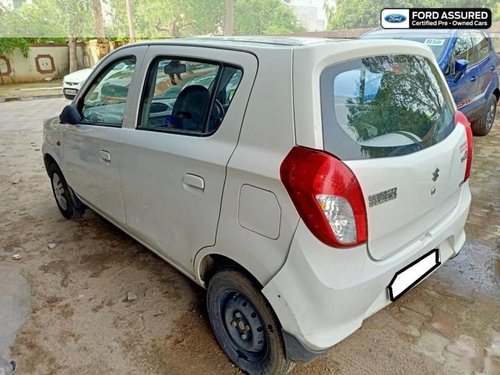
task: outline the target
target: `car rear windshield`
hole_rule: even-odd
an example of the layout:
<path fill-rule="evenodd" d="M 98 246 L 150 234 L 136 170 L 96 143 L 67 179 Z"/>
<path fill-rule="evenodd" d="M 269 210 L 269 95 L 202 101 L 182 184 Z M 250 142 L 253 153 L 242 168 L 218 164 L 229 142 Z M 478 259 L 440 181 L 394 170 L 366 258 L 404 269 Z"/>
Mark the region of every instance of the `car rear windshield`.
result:
<path fill-rule="evenodd" d="M 389 55 L 363 58 L 327 67 L 321 74 L 320 83 L 324 146 L 325 150 L 344 160 L 351 160 L 398 156 L 409 154 L 437 144 L 453 131 L 453 106 L 443 80 L 434 66 L 425 57 L 410 55 Z"/>

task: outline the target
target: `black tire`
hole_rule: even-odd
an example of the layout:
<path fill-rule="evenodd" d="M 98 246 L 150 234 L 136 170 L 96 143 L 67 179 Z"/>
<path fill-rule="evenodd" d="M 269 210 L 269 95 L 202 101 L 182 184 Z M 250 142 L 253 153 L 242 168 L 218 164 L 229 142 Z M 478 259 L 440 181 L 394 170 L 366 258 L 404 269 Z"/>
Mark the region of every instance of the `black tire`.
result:
<path fill-rule="evenodd" d="M 489 99 L 487 103 L 486 110 L 482 117 L 471 125 L 473 134 L 479 136 L 483 136 L 487 135 L 490 131 L 493 125 L 495 119 L 496 111 L 497 100 L 496 96 L 492 94 Z"/>
<path fill-rule="evenodd" d="M 254 283 L 235 268 L 229 268 L 216 273 L 210 280 L 207 292 L 207 308 L 211 325 L 219 344 L 227 355 L 239 369 L 248 374 L 287 374 L 294 364 L 286 358 L 284 344 L 279 323 L 271 307 Z"/>
<path fill-rule="evenodd" d="M 51 182 L 52 191 L 58 207 L 63 216 L 68 219 L 79 219 L 84 215 L 86 207 L 78 198 L 73 191 L 68 185 L 60 169 L 56 164 L 52 163 L 48 168 L 48 172 Z"/>

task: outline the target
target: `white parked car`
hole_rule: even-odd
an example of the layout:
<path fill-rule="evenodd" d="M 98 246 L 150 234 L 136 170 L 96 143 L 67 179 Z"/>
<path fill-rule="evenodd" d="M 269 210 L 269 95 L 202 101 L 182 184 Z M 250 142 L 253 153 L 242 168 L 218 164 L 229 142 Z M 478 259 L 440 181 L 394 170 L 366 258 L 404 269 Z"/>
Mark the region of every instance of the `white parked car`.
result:
<path fill-rule="evenodd" d="M 63 81 L 63 93 L 65 98 L 70 100 L 74 99 L 74 98 L 80 89 L 84 81 L 89 77 L 93 70 L 93 68 L 86 68 L 74 72 L 64 76 Z"/>
<path fill-rule="evenodd" d="M 82 69 L 65 76 L 63 80 L 63 93 L 66 99 L 73 100 L 83 84 L 86 80 L 91 74 L 95 67 L 94 65 L 93 67 Z M 130 66 L 126 64 L 118 64 L 114 66 L 111 75 L 108 79 L 120 80 L 124 78 L 126 79 L 127 75 L 133 73 L 133 71 L 130 71 Z"/>
<path fill-rule="evenodd" d="M 465 241 L 464 227 L 470 204 L 469 176 L 472 158 L 472 134 L 468 121 L 456 108 L 442 74 L 431 51 L 421 44 L 407 41 L 341 41 L 276 38 L 197 38 L 185 40 L 138 43 L 114 51 L 94 70 L 72 103 L 56 118 L 45 121 L 43 155 L 59 210 L 66 218 L 77 219 L 90 207 L 139 241 L 207 290 L 207 309 L 213 331 L 225 353 L 241 370 L 250 374 L 286 373 L 295 361 L 309 361 L 357 330 L 367 317 L 394 301 L 459 252 Z M 115 69 L 121 63 L 132 73 L 117 79 Z"/>

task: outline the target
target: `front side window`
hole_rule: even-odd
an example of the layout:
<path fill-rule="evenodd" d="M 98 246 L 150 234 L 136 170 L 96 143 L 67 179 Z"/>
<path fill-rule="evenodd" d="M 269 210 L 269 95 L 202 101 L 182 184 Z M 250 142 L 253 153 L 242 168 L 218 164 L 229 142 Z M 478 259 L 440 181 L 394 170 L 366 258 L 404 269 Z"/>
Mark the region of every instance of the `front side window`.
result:
<path fill-rule="evenodd" d="M 398 156 L 413 153 L 438 143 L 450 134 L 453 129 L 453 105 L 437 70 L 428 60 L 421 56 L 399 55 L 368 57 L 327 68 L 322 73 L 320 82 L 323 129 L 325 149 L 343 159 L 360 159 Z"/>
<path fill-rule="evenodd" d="M 135 58 L 131 57 L 117 61 L 107 68 L 99 75 L 83 98 L 83 102 L 81 109 L 83 123 L 110 126 L 120 126 L 122 125 L 126 101 L 135 68 Z"/>
<path fill-rule="evenodd" d="M 242 77 L 242 69 L 217 63 L 188 60 L 181 60 L 173 58 L 160 58 L 155 60 L 150 68 L 141 106 L 139 129 L 174 132 L 195 135 L 205 135 L 213 133 L 221 123 Z"/>
<path fill-rule="evenodd" d="M 483 33 L 475 31 L 471 32 L 472 39 L 472 43 L 477 52 L 477 61 L 473 62 L 478 62 L 486 58 L 489 54 L 489 45 L 488 40 L 484 35 Z"/>

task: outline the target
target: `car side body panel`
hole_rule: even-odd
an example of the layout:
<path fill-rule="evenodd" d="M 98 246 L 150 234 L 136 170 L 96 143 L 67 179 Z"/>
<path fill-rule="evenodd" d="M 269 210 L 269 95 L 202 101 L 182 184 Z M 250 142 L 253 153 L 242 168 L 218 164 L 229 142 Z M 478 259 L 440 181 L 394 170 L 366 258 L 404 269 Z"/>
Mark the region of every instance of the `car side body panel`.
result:
<path fill-rule="evenodd" d="M 259 62 L 259 71 L 246 109 L 244 121 L 238 143 L 228 165 L 216 242 L 214 246 L 202 249 L 197 255 L 195 261 L 195 270 L 199 275 L 200 264 L 204 257 L 211 254 L 220 254 L 232 259 L 246 269 L 263 285 L 277 272 L 286 260 L 289 248 L 299 217 L 280 179 L 280 167 L 283 160 L 295 143 L 292 97 L 292 72 L 291 68 L 292 56 L 290 48 L 268 52 L 262 51 L 258 54 Z M 252 216 L 253 221 L 275 222 L 275 216 L 280 217 L 278 238 L 271 238 L 242 224 L 237 218 L 247 214 L 239 212 L 241 195 L 247 185 L 273 193 L 278 203 L 271 208 L 262 206 L 267 200 L 257 200 L 253 202 L 261 216 Z"/>
<path fill-rule="evenodd" d="M 121 225 L 125 225 L 126 221 L 120 174 L 121 152 L 123 131 L 120 126 L 110 126 L 88 123 L 75 125 L 65 124 L 63 135 L 63 155 L 62 171 L 68 182 L 78 196 L 98 209 Z M 118 51 L 103 61 L 101 67 L 106 67 L 124 58 L 132 56 L 136 59 L 136 69 L 131 82 L 132 87 L 138 83 L 138 68 L 141 64 L 147 46 L 137 46 Z M 75 100 L 78 105 L 82 102 L 86 93 L 94 82 L 95 78 L 102 70 L 96 69 Z M 133 97 L 129 96 L 127 100 L 129 104 Z"/>
<path fill-rule="evenodd" d="M 221 62 L 242 67 L 243 77 L 221 125 L 213 135 L 207 136 L 186 135 L 159 131 L 149 131 L 135 127 L 123 129 L 120 174 L 121 172 L 123 196 L 127 212 L 127 226 L 129 231 L 174 263 L 187 272 L 193 272 L 193 259 L 198 250 L 215 244 L 219 215 L 226 176 L 226 167 L 230 157 L 235 149 L 245 111 L 257 70 L 257 60 L 254 55 L 242 52 L 220 50 L 214 60 L 214 49 L 183 46 L 150 46 L 140 75 L 145 78 L 148 67 L 158 57 L 170 57 L 202 59 L 209 61 Z M 135 124 L 139 123 L 137 110 Z"/>

